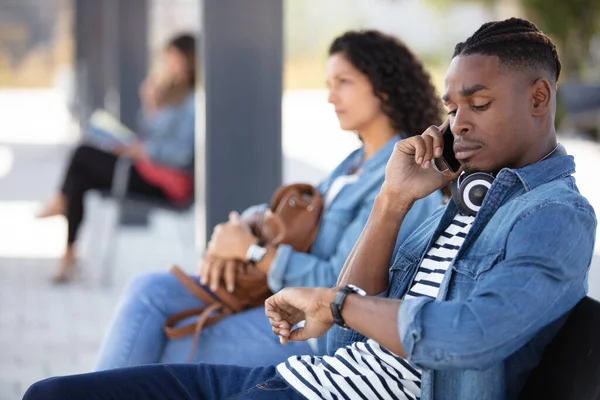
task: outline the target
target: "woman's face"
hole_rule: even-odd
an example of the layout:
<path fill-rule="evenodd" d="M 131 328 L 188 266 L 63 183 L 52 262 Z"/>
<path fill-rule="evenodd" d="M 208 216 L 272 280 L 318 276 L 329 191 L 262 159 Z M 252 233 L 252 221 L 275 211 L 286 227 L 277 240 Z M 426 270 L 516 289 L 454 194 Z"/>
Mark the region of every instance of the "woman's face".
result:
<path fill-rule="evenodd" d="M 333 105 L 340 124 L 341 129 L 351 131 L 360 131 L 372 124 L 375 120 L 383 117 L 387 118 L 382 112 L 380 99 L 374 95 L 373 88 L 367 76 L 356 69 L 347 59 L 342 53 L 335 53 L 329 57 L 326 68 L 326 76 L 327 86 L 329 91 L 328 102 Z"/>
<path fill-rule="evenodd" d="M 175 48 L 171 47 L 167 47 L 163 54 L 163 65 L 167 74 L 171 77 L 176 80 L 186 80 L 189 74 L 188 69 L 188 62 L 186 58 L 180 51 Z"/>

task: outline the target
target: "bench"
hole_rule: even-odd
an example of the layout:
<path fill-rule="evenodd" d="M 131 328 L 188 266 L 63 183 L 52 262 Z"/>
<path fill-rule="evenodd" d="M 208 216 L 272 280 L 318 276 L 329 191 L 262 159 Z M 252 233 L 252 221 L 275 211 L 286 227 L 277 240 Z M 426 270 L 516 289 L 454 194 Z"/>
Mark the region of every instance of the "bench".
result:
<path fill-rule="evenodd" d="M 98 261 L 101 273 L 101 284 L 106 287 L 111 286 L 114 273 L 114 265 L 116 261 L 116 248 L 118 236 L 118 231 L 121 226 L 146 226 L 149 222 L 149 214 L 155 211 L 160 210 L 182 215 L 189 215 L 193 219 L 192 211 L 194 204 L 194 198 L 182 205 L 177 205 L 165 199 L 128 193 L 129 172 L 133 164 L 132 160 L 120 157 L 115 168 L 113 184 L 110 190 L 100 192 L 102 197 L 112 199 L 116 208 L 116 214 L 112 220 L 104 222 L 109 225 L 105 240 L 104 250 Z"/>
<path fill-rule="evenodd" d="M 546 349 L 540 363 L 532 372 L 520 396 L 520 400 L 529 399 L 539 399 L 550 400 L 554 399 L 569 400 L 600 400 L 600 303 L 588 297 L 584 297 L 572 311 L 560 331 L 552 340 Z"/>

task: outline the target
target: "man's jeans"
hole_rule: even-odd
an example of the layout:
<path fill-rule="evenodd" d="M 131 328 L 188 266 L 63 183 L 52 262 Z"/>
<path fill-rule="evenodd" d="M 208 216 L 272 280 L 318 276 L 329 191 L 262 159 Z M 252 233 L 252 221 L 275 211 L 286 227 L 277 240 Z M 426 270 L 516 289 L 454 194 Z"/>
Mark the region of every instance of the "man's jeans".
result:
<path fill-rule="evenodd" d="M 102 370 L 156 363 L 181 363 L 186 361 L 192 346 L 192 336 L 176 340 L 168 340 L 163 331 L 163 325 L 169 316 L 180 311 L 203 306 L 202 302 L 185 289 L 173 275 L 167 272 L 153 272 L 141 276 L 134 280 L 123 294 L 115 317 L 101 347 L 95 369 Z M 277 336 L 272 333 L 271 326 L 262 306 L 251 310 L 228 317 L 216 324 L 203 329 L 193 361 L 215 364 L 227 364 L 253 367 L 275 365 L 294 355 L 313 354 L 313 350 L 307 342 L 294 342 L 282 347 Z"/>
<path fill-rule="evenodd" d="M 280 378 L 279 379 L 274 366 L 254 368 L 232 366 L 201 364 L 182 364 L 160 365 L 154 364 L 145 366 L 125 368 L 71 376 L 52 378 L 37 383 L 30 387 L 22 400 L 65 400 L 69 399 L 86 400 L 146 400 L 198 400 L 203 399 L 212 400 L 223 399 L 256 400 L 303 399 Z"/>

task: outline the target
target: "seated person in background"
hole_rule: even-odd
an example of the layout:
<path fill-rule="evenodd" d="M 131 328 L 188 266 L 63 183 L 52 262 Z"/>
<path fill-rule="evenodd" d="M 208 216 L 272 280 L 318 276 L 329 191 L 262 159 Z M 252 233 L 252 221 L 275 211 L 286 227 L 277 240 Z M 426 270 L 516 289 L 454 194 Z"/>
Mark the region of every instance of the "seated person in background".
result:
<path fill-rule="evenodd" d="M 269 288 L 274 292 L 289 286 L 333 286 L 346 259 L 364 226 L 383 181 L 385 166 L 397 141 L 422 131 L 434 121 L 440 121 L 441 104 L 423 66 L 407 48 L 395 38 L 373 31 L 349 32 L 337 38 L 331 45 L 326 70 L 329 93 L 328 101 L 334 106 L 342 130 L 356 131 L 363 145 L 351 154 L 317 186 L 325 202 L 318 233 L 309 253 L 296 252 L 288 245 L 268 247 L 265 255 L 255 266 L 267 274 Z M 185 362 L 191 352 L 192 337 L 169 341 L 162 329 L 168 317 L 181 311 L 203 306 L 202 302 L 185 289 L 173 275 L 167 272 L 154 272 L 140 276 L 125 290 L 100 352 L 96 366 L 97 370 L 161 362 Z M 299 343 L 283 348 L 272 334 L 269 323 L 264 317 L 264 309 L 260 307 L 231 316 L 202 330 L 194 356 L 196 361 L 253 366 L 279 362 L 294 354 L 314 353 L 308 343 Z M 245 211 L 241 219 L 234 213 L 231 221 L 216 228 L 209 246 L 212 262 L 201 261 L 201 282 L 214 290 L 218 288 L 222 275 L 233 287 L 234 275 L 225 273 L 227 260 L 245 260 L 248 247 L 257 240 L 247 231 L 244 220 L 252 216 L 260 206 Z M 398 237 L 400 242 L 437 209 L 441 207 L 441 193 L 434 190 L 431 195 L 419 201 L 411 211 Z M 321 353 L 326 350 L 323 340 Z"/>
<path fill-rule="evenodd" d="M 82 399 L 301 399 L 516 399 L 531 369 L 538 363 L 545 347 L 561 326 L 567 314 L 586 293 L 588 271 L 595 239 L 596 219 L 590 204 L 579 194 L 573 176 L 575 162 L 557 142 L 554 125 L 557 82 L 561 65 L 552 41 L 527 20 L 511 19 L 484 24 L 474 35 L 457 45 L 446 76 L 444 100 L 448 108 L 455 153 L 464 173 L 449 205 L 433 215 L 394 252 L 396 236 L 413 204 L 457 177 L 461 173 L 440 172 L 432 165 L 443 153 L 444 141 L 439 129 L 432 126 L 421 135 L 398 142 L 387 166 L 385 180 L 365 228 L 340 275 L 337 288 L 286 288 L 268 299 L 265 308 L 274 332 L 285 343 L 323 335 L 335 324 L 351 329 L 346 331 L 336 326 L 329 334 L 331 357 L 296 356 L 276 366 L 253 368 L 204 364 L 150 365 L 45 380 L 34 385 L 25 396 L 25 400 Z M 490 186 L 480 207 L 461 200 L 469 192 L 469 181 Z M 304 327 L 291 330 L 299 321 L 305 321 Z"/>
<path fill-rule="evenodd" d="M 193 184 L 192 174 L 194 155 L 194 111 L 195 61 L 195 39 L 188 35 L 181 35 L 171 40 L 161 54 L 161 72 L 159 76 L 151 76 L 143 83 L 140 92 L 143 110 L 137 138 L 129 144 L 108 150 L 84 144 L 79 146 L 71 155 L 61 189 L 38 215 L 39 219 L 64 214 L 68 223 L 68 233 L 66 250 L 53 277 L 54 282 L 68 282 L 76 270 L 76 253 L 75 245 L 79 228 L 84 216 L 84 194 L 91 189 L 111 189 L 115 167 L 119 157 L 131 157 L 135 162 L 129 173 L 128 192 L 168 199 L 174 202 L 185 202 L 191 195 Z M 89 126 L 92 137 L 95 127 Z"/>

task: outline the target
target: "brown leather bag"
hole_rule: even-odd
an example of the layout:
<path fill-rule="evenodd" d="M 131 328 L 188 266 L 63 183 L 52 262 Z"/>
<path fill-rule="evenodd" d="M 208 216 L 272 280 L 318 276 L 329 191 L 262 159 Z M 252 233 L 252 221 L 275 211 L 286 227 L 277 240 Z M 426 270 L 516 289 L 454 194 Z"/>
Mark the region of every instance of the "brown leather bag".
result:
<path fill-rule="evenodd" d="M 164 328 L 165 333 L 169 339 L 178 339 L 194 333 L 194 340 L 188 361 L 192 360 L 202 328 L 211 325 L 230 315 L 255 307 L 263 305 L 265 300 L 272 294 L 267 285 L 267 275 L 252 265 L 238 265 L 234 293 L 228 293 L 223 283 L 215 293 L 210 292 L 176 266 L 171 267 L 171 271 L 180 282 L 207 306 L 177 313 L 167 319 Z M 308 252 L 314 241 L 318 231 L 323 204 L 323 199 L 315 187 L 308 184 L 295 184 L 280 187 L 274 194 L 269 208 L 262 213 L 255 215 L 250 223 L 253 233 L 263 242 L 272 246 L 286 244 L 300 252 Z M 194 316 L 200 316 L 196 322 L 180 327 L 175 327 L 179 322 Z"/>

